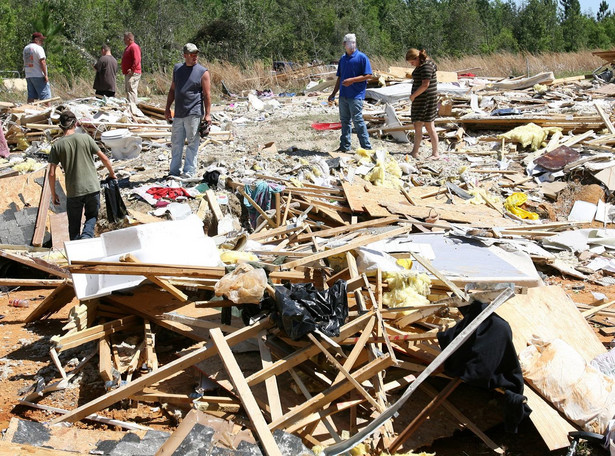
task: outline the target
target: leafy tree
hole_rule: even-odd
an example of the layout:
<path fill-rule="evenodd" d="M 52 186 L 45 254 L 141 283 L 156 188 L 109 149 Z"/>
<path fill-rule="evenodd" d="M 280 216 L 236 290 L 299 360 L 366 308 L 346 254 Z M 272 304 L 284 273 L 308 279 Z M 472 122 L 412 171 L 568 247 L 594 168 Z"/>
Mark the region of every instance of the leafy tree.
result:
<path fill-rule="evenodd" d="M 562 30 L 565 42 L 564 47 L 565 51 L 576 51 L 584 47 L 585 47 L 587 41 L 586 36 L 586 30 L 583 26 L 584 21 L 581 13 L 581 9 L 579 0 L 559 0 L 563 10 L 562 25 Z"/>
<path fill-rule="evenodd" d="M 603 19 L 611 14 L 611 12 L 609 12 L 609 5 L 607 1 L 606 0 L 602 0 L 600 3 L 598 12 L 597 13 L 597 19 L 600 23 Z"/>
<path fill-rule="evenodd" d="M 520 9 L 517 16 L 514 30 L 516 39 L 519 44 L 520 49 L 534 53 L 560 50 L 563 45 L 561 31 L 558 20 L 557 13 L 557 0 L 528 0 Z"/>
<path fill-rule="evenodd" d="M 21 58 L 21 49 L 13 44 L 19 42 L 19 37 L 17 33 L 18 13 L 17 9 L 12 6 L 10 0 L 0 0 L 0 29 L 2 32 L 0 35 L 0 70 L 4 71 L 0 73 L 0 77 L 15 77 L 14 71 L 22 72 L 23 62 Z"/>
<path fill-rule="evenodd" d="M 479 15 L 476 0 L 446 0 L 442 5 L 446 15 L 444 20 L 445 38 L 447 53 L 458 56 L 465 54 L 475 54 L 479 52 L 485 39 L 483 23 Z"/>

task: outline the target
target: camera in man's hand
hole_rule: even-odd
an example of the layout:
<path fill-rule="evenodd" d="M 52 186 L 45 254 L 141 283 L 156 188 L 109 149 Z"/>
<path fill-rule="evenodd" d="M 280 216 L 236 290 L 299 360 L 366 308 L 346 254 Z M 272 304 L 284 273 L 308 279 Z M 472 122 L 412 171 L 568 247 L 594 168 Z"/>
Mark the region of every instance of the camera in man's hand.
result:
<path fill-rule="evenodd" d="M 211 127 L 211 121 L 203 120 L 202 120 L 199 126 L 199 133 L 201 138 L 207 137 L 209 135 Z"/>

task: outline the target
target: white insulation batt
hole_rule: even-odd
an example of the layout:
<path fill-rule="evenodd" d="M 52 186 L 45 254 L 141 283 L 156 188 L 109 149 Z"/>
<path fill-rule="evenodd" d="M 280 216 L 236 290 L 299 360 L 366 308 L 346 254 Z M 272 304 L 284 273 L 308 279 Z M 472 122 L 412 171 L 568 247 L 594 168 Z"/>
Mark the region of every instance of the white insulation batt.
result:
<path fill-rule="evenodd" d="M 615 379 L 609 377 L 587 363 L 575 349 L 561 339 L 545 340 L 538 338 L 533 338 L 529 346 L 519 354 L 520 363 L 523 371 L 524 378 L 544 397 L 548 400 L 562 413 L 573 422 L 588 432 L 604 434 L 609 422 L 615 415 Z"/>

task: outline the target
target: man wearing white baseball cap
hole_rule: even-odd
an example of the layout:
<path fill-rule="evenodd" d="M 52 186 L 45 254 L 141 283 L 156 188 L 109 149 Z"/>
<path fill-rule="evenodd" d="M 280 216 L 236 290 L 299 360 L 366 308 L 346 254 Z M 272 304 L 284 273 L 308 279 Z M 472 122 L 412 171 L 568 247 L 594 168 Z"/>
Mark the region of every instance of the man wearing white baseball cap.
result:
<path fill-rule="evenodd" d="M 371 151 L 371 144 L 362 112 L 368 80 L 372 74 L 371 64 L 367 56 L 358 50 L 356 44 L 356 36 L 350 33 L 345 35 L 343 42 L 345 53 L 340 59 L 338 65 L 336 85 L 328 99 L 332 103 L 339 89 L 339 105 L 340 121 L 342 125 L 340 144 L 338 151 L 347 152 L 351 150 L 351 141 L 352 123 L 354 125 L 361 147 Z"/>
<path fill-rule="evenodd" d="M 198 151 L 200 139 L 199 128 L 202 120 L 206 125 L 211 124 L 210 74 L 208 69 L 198 63 L 199 49 L 194 43 L 186 43 L 183 48 L 184 63 L 176 64 L 173 71 L 172 83 L 168 93 L 165 114 L 166 119 L 173 122 L 171 139 L 172 147 L 172 155 L 169 172 L 169 176 L 179 176 L 183 178 L 195 178 L 198 171 Z M 183 171 L 180 175 L 184 145 L 187 141 L 186 155 L 183 167 Z M 175 114 L 171 114 L 171 106 L 175 101 Z"/>

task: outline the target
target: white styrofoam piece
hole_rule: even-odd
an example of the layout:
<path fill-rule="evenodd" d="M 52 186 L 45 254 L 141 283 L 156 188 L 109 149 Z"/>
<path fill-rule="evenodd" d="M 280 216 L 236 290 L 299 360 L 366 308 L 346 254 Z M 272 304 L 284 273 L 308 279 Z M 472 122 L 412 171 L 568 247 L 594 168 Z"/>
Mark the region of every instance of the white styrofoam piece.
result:
<path fill-rule="evenodd" d="M 209 267 L 222 265 L 214 240 L 204 235 L 202 222 L 195 215 L 182 220 L 152 223 L 104 233 L 98 238 L 66 242 L 65 247 L 69 263 L 73 261 L 84 261 L 119 262 L 120 256 L 130 253 L 141 262 L 166 265 L 180 265 Z M 81 300 L 90 299 L 109 294 L 113 291 L 129 288 L 137 285 L 146 278 L 139 276 L 131 276 L 84 274 L 72 274 L 76 295 Z"/>

